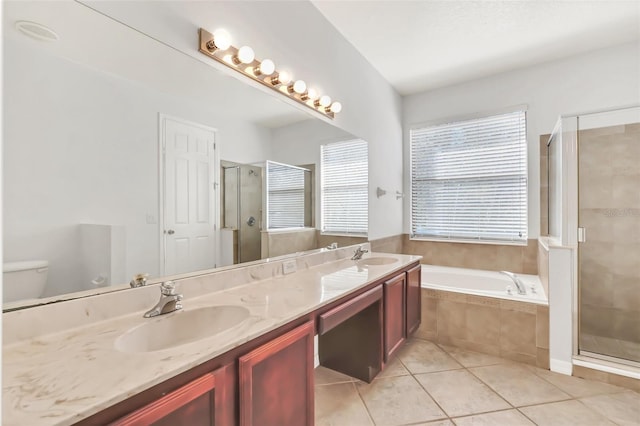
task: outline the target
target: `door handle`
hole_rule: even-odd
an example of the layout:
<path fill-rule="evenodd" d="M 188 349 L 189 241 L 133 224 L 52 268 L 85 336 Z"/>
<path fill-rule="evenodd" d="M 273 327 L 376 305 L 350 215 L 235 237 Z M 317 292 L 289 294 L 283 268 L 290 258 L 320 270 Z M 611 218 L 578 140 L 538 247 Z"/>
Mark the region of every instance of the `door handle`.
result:
<path fill-rule="evenodd" d="M 170 230 L 166 230 L 165 233 L 169 235 L 172 235 L 176 232 L 172 229 L 168 229 Z"/>
<path fill-rule="evenodd" d="M 252 216 L 250 217 L 249 218 L 246 223 L 250 226 L 254 226 L 256 222 L 256 219 Z"/>

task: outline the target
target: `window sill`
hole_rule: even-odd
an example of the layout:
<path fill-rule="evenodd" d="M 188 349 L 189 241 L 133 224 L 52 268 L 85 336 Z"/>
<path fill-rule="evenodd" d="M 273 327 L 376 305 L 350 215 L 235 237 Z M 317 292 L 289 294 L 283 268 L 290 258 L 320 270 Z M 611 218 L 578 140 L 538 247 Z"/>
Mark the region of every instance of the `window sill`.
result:
<path fill-rule="evenodd" d="M 368 234 L 351 234 L 347 233 L 331 232 L 321 232 L 321 235 L 343 237 L 366 238 L 364 239 L 368 239 Z"/>
<path fill-rule="evenodd" d="M 410 237 L 410 241 L 418 241 L 447 243 L 466 244 L 476 244 L 491 245 L 514 246 L 528 246 L 528 240 L 522 241 L 500 241 L 478 240 L 452 239 L 439 238 L 425 237 Z"/>

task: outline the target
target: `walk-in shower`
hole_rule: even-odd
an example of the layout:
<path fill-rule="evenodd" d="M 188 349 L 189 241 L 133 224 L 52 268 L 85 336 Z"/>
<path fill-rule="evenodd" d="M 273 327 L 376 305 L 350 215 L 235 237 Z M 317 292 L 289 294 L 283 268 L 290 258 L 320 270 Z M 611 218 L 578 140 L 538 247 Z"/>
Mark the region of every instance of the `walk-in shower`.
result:
<path fill-rule="evenodd" d="M 558 244 L 571 249 L 573 253 L 573 314 L 574 357 L 584 357 L 625 366 L 640 367 L 640 107 L 628 108 L 561 118 L 548 144 L 549 218 L 549 234 Z"/>

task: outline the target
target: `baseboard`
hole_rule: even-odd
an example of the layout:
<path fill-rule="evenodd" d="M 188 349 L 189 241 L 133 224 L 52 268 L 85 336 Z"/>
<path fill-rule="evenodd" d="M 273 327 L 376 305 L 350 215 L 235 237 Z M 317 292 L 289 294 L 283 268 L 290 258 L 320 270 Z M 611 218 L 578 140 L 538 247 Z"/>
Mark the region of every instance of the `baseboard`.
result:
<path fill-rule="evenodd" d="M 570 362 L 563 361 L 555 359 L 550 359 L 550 369 L 551 371 L 571 376 L 573 371 L 573 364 Z"/>

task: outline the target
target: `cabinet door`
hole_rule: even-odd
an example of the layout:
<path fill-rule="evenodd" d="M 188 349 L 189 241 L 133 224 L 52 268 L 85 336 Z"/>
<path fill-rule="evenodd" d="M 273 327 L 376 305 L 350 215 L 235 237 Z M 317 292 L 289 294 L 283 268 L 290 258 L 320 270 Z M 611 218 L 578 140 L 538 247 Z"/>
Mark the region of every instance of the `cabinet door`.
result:
<path fill-rule="evenodd" d="M 405 292 L 406 283 L 405 272 L 384 283 L 384 301 L 385 323 L 385 362 L 387 362 L 394 353 L 400 348 L 406 337 L 406 325 L 405 304 L 406 290 Z"/>
<path fill-rule="evenodd" d="M 211 372 L 166 395 L 154 402 L 116 421 L 111 425 L 124 426 L 172 426 L 176 425 L 205 426 L 232 426 L 234 422 L 234 394 L 233 390 L 234 382 L 234 373 L 232 364 Z"/>
<path fill-rule="evenodd" d="M 421 266 L 419 265 L 407 271 L 407 294 L 406 298 L 407 324 L 407 336 L 413 333 L 419 327 L 421 320 Z"/>
<path fill-rule="evenodd" d="M 314 424 L 314 389 L 313 384 L 314 322 L 310 321 L 284 334 L 257 348 L 239 359 L 240 413 L 240 426 L 310 426 Z"/>

